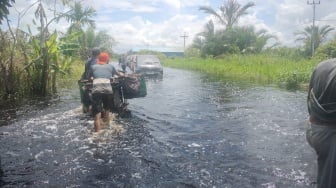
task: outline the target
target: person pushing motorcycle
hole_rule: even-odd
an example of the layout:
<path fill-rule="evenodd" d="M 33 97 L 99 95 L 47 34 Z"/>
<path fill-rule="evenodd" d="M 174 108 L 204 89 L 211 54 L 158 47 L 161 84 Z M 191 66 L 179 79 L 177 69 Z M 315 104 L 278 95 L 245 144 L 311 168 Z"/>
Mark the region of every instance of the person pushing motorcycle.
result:
<path fill-rule="evenodd" d="M 94 128 L 95 132 L 99 132 L 101 128 L 101 116 L 104 109 L 104 116 L 103 121 L 108 123 L 109 119 L 109 114 L 113 107 L 113 89 L 110 82 L 110 79 L 117 75 L 118 76 L 123 76 L 122 73 L 116 71 L 115 67 L 111 64 L 109 64 L 109 54 L 106 52 L 101 52 L 98 57 L 98 62 L 90 67 L 89 76 L 93 81 L 92 94 L 92 112 L 94 116 Z"/>

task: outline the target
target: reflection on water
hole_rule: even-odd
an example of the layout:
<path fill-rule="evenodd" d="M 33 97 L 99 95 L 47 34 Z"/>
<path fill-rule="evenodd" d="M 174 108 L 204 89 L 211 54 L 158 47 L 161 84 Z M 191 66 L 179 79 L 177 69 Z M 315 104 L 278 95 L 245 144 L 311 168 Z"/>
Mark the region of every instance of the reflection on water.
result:
<path fill-rule="evenodd" d="M 211 81 L 202 75 L 191 72 L 165 68 L 163 80 L 147 80 L 148 95 L 144 98 L 129 100 L 132 117 L 127 119 L 116 118 L 100 135 L 93 134 L 93 119 L 81 113 L 77 89 L 65 91 L 57 102 L 22 113 L 7 126 L 0 127 L 0 152 L 4 173 L 1 184 L 5 187 L 154 187 L 302 187 L 312 187 L 315 175 L 315 155 L 306 142 L 304 137 L 306 115 L 305 94 L 301 92 L 289 92 L 267 87 L 249 87 L 237 84 Z"/>

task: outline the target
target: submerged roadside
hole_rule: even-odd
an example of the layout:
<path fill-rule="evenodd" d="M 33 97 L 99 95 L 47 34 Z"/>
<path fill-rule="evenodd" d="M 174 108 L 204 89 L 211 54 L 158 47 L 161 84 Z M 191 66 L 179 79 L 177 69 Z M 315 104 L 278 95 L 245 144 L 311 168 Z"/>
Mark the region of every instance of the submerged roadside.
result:
<path fill-rule="evenodd" d="M 202 59 L 200 58 L 182 58 L 166 59 L 164 62 L 164 66 L 168 67 L 198 71 L 206 73 L 210 75 L 215 79 L 222 80 L 230 79 L 240 81 L 246 81 L 260 85 L 275 85 L 290 90 L 306 90 L 312 70 L 319 62 L 319 60 L 306 60 L 308 59 L 295 60 L 285 57 L 266 55 L 230 55 L 219 59 L 209 58 Z"/>

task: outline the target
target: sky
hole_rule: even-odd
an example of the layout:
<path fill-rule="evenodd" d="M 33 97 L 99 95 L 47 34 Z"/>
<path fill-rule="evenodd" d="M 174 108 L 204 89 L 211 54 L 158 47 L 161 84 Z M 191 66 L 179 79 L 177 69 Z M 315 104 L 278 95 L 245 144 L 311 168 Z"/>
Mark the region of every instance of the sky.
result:
<path fill-rule="evenodd" d="M 94 18 L 97 30 L 104 30 L 116 40 L 117 44 L 113 47 L 113 51 L 119 53 L 123 53 L 131 50 L 136 51 L 141 49 L 145 49 L 166 52 L 182 52 L 184 49 L 184 44 L 188 47 L 196 35 L 204 30 L 205 24 L 211 19 L 214 21 L 216 29 L 221 29 L 220 25 L 215 18 L 199 10 L 199 6 L 209 6 L 216 10 L 227 1 L 225 0 L 81 0 L 83 6 L 90 6 L 96 10 L 97 14 Z M 328 25 L 336 28 L 336 0 L 283 0 L 237 0 L 239 4 L 244 5 L 249 2 L 254 2 L 256 5 L 248 9 L 248 15 L 243 16 L 239 21 L 238 25 L 253 25 L 257 31 L 265 28 L 268 33 L 276 36 L 281 45 L 290 47 L 302 45 L 296 40 L 295 32 L 302 31 L 304 27 L 312 25 L 313 21 L 313 10 L 315 2 L 315 25 L 321 26 Z M 16 0 L 15 7 L 10 9 L 10 18 L 14 26 L 17 25 L 18 12 L 25 10 L 32 2 L 36 2 L 36 0 Z M 36 9 L 32 8 L 20 19 L 20 29 L 27 30 L 27 24 L 32 25 L 32 20 Z M 66 30 L 70 25 L 64 21 L 54 25 L 59 30 Z M 50 4 L 54 0 L 44 0 Z M 334 36 L 333 32 L 330 37 Z"/>

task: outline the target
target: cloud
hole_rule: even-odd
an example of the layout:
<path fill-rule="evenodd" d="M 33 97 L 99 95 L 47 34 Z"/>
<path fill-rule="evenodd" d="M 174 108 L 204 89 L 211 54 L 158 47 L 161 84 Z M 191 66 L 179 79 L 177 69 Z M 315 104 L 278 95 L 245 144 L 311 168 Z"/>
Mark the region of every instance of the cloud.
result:
<path fill-rule="evenodd" d="M 125 21 L 117 23 L 112 23 L 109 25 L 104 24 L 99 28 L 110 31 L 111 36 L 117 36 L 118 45 L 116 46 L 116 50 L 123 51 L 127 51 L 131 49 L 135 50 L 142 49 L 162 50 L 177 51 L 183 51 L 183 38 L 180 37 L 185 33 L 189 36 L 187 39 L 189 45 L 192 39 L 191 36 L 194 36 L 200 29 L 201 23 L 194 24 L 197 17 L 193 15 L 177 15 L 160 23 L 154 23 L 141 17 L 137 16 Z"/>
<path fill-rule="evenodd" d="M 145 3 L 142 1 L 129 1 L 125 0 L 121 1 L 115 1 L 97 0 L 85 0 L 84 2 L 83 0 L 83 5 L 92 7 L 98 11 L 98 13 L 101 12 L 103 13 L 108 12 L 124 11 L 137 12 L 154 12 L 159 11 L 156 7 L 149 3 Z"/>
<path fill-rule="evenodd" d="M 225 1 L 211 0 L 129 0 L 116 1 L 95 0 L 82 0 L 84 6 L 91 6 L 97 10 L 96 23 L 98 30 L 105 30 L 118 41 L 118 45 L 112 50 L 121 51 L 136 49 L 147 48 L 156 50 L 183 51 L 183 39 L 181 36 L 186 32 L 186 44 L 190 45 L 196 34 L 203 31 L 204 26 L 211 17 L 203 12 L 198 10 L 199 6 L 206 5 L 218 10 Z M 244 16 L 240 19 L 239 24 L 244 25 L 251 25 L 255 26 L 256 30 L 265 29 L 271 34 L 276 35 L 283 45 L 292 46 L 296 46 L 300 45 L 295 42 L 295 37 L 294 33 L 301 30 L 305 27 L 312 24 L 313 14 L 313 6 L 302 0 L 252 0 L 257 5 L 247 10 L 249 14 Z M 336 1 L 332 0 L 325 0 L 316 6 L 316 25 L 320 26 L 327 25 L 335 26 L 336 21 L 336 14 L 334 8 L 336 5 Z M 32 25 L 32 20 L 36 9 L 32 8 L 21 20 L 21 27 L 26 27 L 27 24 Z M 37 0 L 31 0 L 27 1 L 16 1 L 15 6 L 18 10 L 22 10 Z M 70 25 L 64 21 L 52 26 L 63 31 Z M 10 17 L 14 25 L 17 17 L 17 13 L 12 8 Z M 242 0 L 238 2 L 243 5 L 251 1 L 249 0 Z M 219 23 L 215 21 L 215 28 L 220 28 Z M 6 27 L 2 24 L 1 28 Z"/>

